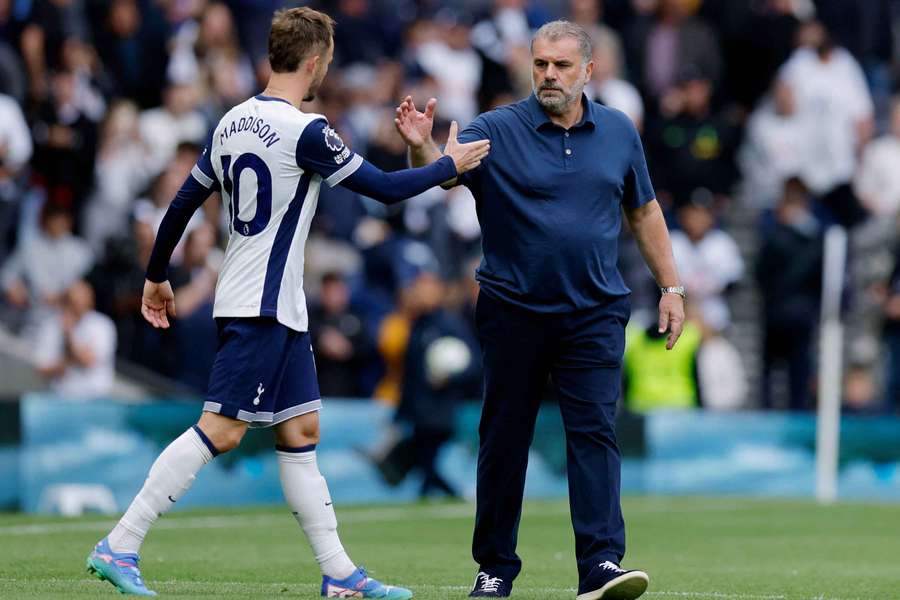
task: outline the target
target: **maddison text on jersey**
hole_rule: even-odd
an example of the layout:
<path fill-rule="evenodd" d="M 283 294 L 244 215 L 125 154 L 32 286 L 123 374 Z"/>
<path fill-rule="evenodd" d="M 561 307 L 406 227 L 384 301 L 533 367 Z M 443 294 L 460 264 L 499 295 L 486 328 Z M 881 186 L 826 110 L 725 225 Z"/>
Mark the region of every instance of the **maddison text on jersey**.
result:
<path fill-rule="evenodd" d="M 232 135 L 243 132 L 251 132 L 257 135 L 268 148 L 279 141 L 281 139 L 270 125 L 264 121 L 261 117 L 247 116 L 231 121 L 229 125 L 223 127 L 219 134 L 219 143 L 221 144 Z"/>

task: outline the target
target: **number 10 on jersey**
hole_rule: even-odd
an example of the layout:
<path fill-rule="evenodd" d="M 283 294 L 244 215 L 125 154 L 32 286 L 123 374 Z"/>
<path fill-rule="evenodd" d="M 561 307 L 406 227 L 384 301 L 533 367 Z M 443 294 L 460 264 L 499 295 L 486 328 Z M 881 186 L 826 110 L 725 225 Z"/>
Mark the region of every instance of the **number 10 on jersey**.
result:
<path fill-rule="evenodd" d="M 232 163 L 232 155 L 222 155 L 223 189 L 230 212 L 230 222 L 233 230 L 247 237 L 256 235 L 264 230 L 271 218 L 272 202 L 272 179 L 270 170 L 260 157 L 251 153 L 240 154 Z M 240 218 L 241 203 L 240 190 L 240 179 L 243 172 L 248 169 L 254 172 L 256 180 L 256 190 L 253 196 L 255 200 L 255 214 L 251 220 L 245 221 Z M 244 198 L 245 203 L 249 199 Z"/>

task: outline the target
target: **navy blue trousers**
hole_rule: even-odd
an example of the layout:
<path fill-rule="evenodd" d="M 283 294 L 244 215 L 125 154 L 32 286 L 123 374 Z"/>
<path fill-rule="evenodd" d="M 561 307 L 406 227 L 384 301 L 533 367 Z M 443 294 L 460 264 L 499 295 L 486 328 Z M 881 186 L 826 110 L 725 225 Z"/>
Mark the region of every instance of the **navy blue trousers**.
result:
<path fill-rule="evenodd" d="M 614 420 L 621 383 L 621 365 L 624 348 L 624 330 L 631 309 L 627 298 L 616 298 L 597 308 L 564 314 L 536 313 L 480 293 L 475 315 L 483 356 L 485 388 L 479 432 L 480 441 L 477 472 L 477 503 L 472 555 L 483 571 L 512 580 L 517 576 L 522 566 L 516 550 L 528 455 L 542 393 L 550 377 L 556 390 L 566 434 L 569 496 L 580 582 L 593 566 L 608 559 L 619 564 L 625 552 L 625 535 L 620 503 L 620 457 L 614 433 Z"/>

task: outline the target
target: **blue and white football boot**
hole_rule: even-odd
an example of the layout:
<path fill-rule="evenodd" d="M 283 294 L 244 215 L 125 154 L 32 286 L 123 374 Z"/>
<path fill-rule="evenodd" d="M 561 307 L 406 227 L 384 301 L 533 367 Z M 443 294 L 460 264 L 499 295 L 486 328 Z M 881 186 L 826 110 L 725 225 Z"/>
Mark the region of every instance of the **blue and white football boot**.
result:
<path fill-rule="evenodd" d="M 394 600 L 405 600 L 413 597 L 413 593 L 405 588 L 386 585 L 368 576 L 364 568 L 360 567 L 347 578 L 340 580 L 331 578 L 323 575 L 321 593 L 322 597 L 343 598 L 376 598 Z"/>
<path fill-rule="evenodd" d="M 119 553 L 113 552 L 109 545 L 107 538 L 103 538 L 95 547 L 87 559 L 87 571 L 102 581 L 108 581 L 117 588 L 120 593 L 145 596 L 156 596 L 157 593 L 147 588 L 143 580 L 138 566 L 139 555 L 131 553 Z"/>

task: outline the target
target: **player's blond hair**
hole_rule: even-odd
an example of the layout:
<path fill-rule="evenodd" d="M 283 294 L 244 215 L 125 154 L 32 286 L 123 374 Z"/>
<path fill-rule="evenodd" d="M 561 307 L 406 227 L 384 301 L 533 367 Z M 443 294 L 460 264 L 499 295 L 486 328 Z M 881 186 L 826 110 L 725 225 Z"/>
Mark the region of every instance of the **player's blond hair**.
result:
<path fill-rule="evenodd" d="M 306 7 L 279 10 L 274 14 L 268 41 L 268 57 L 273 72 L 280 73 L 296 71 L 302 61 L 309 56 L 322 53 L 331 46 L 335 22 L 329 15 Z"/>

